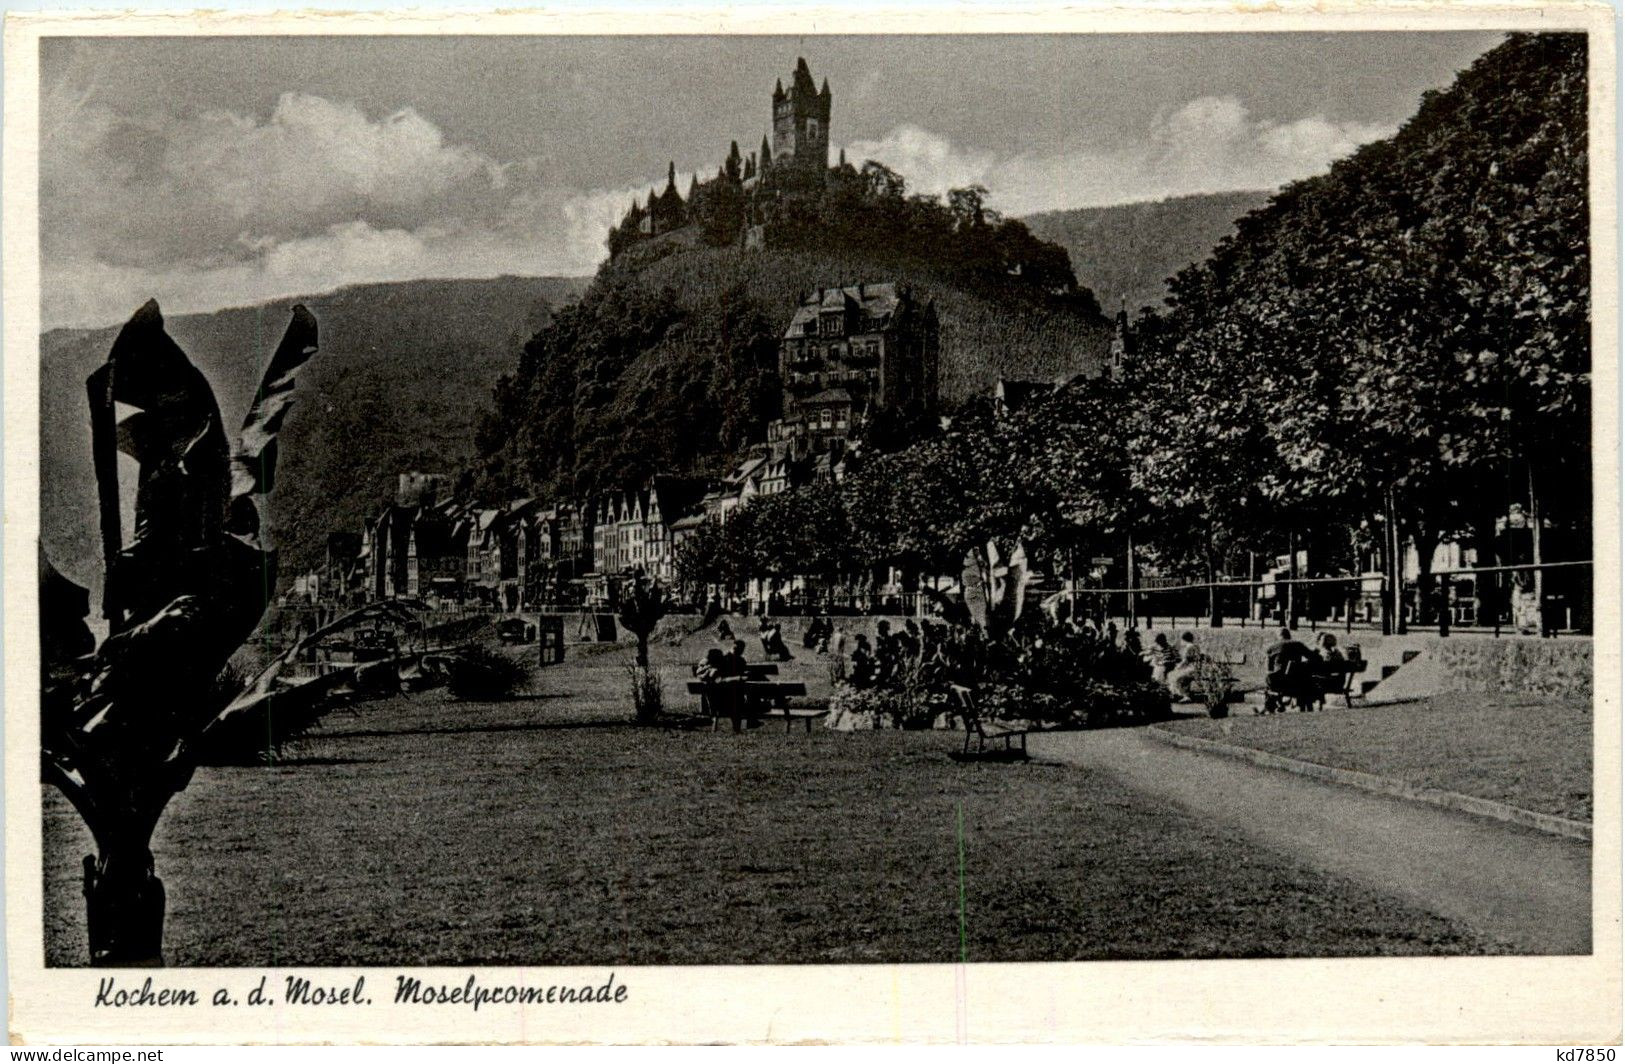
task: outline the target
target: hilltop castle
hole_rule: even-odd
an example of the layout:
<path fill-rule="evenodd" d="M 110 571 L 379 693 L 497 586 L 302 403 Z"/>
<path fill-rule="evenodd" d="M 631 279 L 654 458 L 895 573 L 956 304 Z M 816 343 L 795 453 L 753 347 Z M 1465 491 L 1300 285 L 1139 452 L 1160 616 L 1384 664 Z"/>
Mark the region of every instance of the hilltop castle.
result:
<path fill-rule="evenodd" d="M 828 81 L 817 87 L 805 59 L 798 59 L 787 90 L 781 78 L 775 85 L 771 100 L 772 140 L 764 133 L 758 151 L 742 155 L 736 140 L 713 179 L 701 182 L 696 174 L 685 197 L 677 188 L 675 162 L 669 162 L 666 189 L 649 193 L 646 204 L 635 201 L 608 238 L 612 256 L 641 241 L 681 231 L 693 240 L 719 245 L 735 244 L 758 245 L 763 241 L 763 225 L 775 205 L 788 196 L 821 192 L 833 174 L 857 174 L 842 155 L 833 169 L 828 162 L 832 97 Z"/>

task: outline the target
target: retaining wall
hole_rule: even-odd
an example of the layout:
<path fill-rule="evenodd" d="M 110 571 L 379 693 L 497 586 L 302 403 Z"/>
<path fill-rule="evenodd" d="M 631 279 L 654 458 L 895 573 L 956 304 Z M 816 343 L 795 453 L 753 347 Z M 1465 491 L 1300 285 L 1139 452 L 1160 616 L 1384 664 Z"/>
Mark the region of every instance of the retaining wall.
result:
<path fill-rule="evenodd" d="M 1340 647 L 1357 644 L 1367 660 L 1374 663 L 1368 678 L 1379 679 L 1381 664 L 1399 664 L 1402 649 L 1431 651 L 1438 665 L 1438 691 L 1496 691 L 1556 697 L 1592 695 L 1593 644 L 1589 637 L 1546 639 L 1524 636 L 1493 636 L 1474 633 L 1439 637 L 1436 632 L 1416 632 L 1395 636 L 1357 631 L 1346 633 L 1333 627 L 1325 629 L 1336 636 Z M 1245 652 L 1248 662 L 1235 670 L 1243 681 L 1262 683 L 1266 671 L 1265 652 L 1277 639 L 1278 628 L 1188 627 L 1141 629 L 1142 640 L 1148 647 L 1154 634 L 1162 631 L 1175 645 L 1181 632 L 1192 631 L 1201 647 L 1214 654 L 1234 659 Z M 1301 627 L 1294 632 L 1303 642 L 1312 644 L 1317 633 Z"/>

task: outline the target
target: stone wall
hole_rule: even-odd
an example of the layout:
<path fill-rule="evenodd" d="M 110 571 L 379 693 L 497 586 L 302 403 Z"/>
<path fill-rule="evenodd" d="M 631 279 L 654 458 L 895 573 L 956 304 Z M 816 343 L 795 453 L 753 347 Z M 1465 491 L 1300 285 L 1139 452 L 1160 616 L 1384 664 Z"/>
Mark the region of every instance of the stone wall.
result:
<path fill-rule="evenodd" d="M 1568 696 L 1589 697 L 1593 696 L 1593 640 L 1586 638 L 1540 639 L 1524 637 L 1495 639 L 1480 637 L 1434 637 L 1434 650 L 1439 666 L 1439 690 L 1449 691 L 1488 692 L 1501 691 L 1553 697 Z"/>

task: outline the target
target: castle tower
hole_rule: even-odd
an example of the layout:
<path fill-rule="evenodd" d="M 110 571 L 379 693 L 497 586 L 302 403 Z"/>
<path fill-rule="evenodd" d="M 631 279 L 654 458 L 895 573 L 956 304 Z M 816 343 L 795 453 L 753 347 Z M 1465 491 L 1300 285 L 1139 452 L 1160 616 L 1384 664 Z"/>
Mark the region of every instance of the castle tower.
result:
<path fill-rule="evenodd" d="M 798 59 L 789 91 L 784 90 L 781 82 L 776 85 L 773 97 L 773 135 L 771 157 L 776 169 L 822 177 L 828 166 L 829 127 L 832 99 L 827 78 L 821 90 L 816 88 L 805 59 Z"/>

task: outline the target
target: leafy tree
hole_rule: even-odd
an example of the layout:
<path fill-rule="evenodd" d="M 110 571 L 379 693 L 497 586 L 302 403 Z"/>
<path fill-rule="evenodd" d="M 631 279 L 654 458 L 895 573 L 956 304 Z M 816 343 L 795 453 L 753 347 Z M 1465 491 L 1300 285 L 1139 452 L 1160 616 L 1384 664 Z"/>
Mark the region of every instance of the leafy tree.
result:
<path fill-rule="evenodd" d="M 637 640 L 636 665 L 642 668 L 648 667 L 648 640 L 659 621 L 669 610 L 669 597 L 665 589 L 639 571 L 629 590 L 625 593 L 618 611 L 618 619 L 622 626 L 633 633 Z"/>

